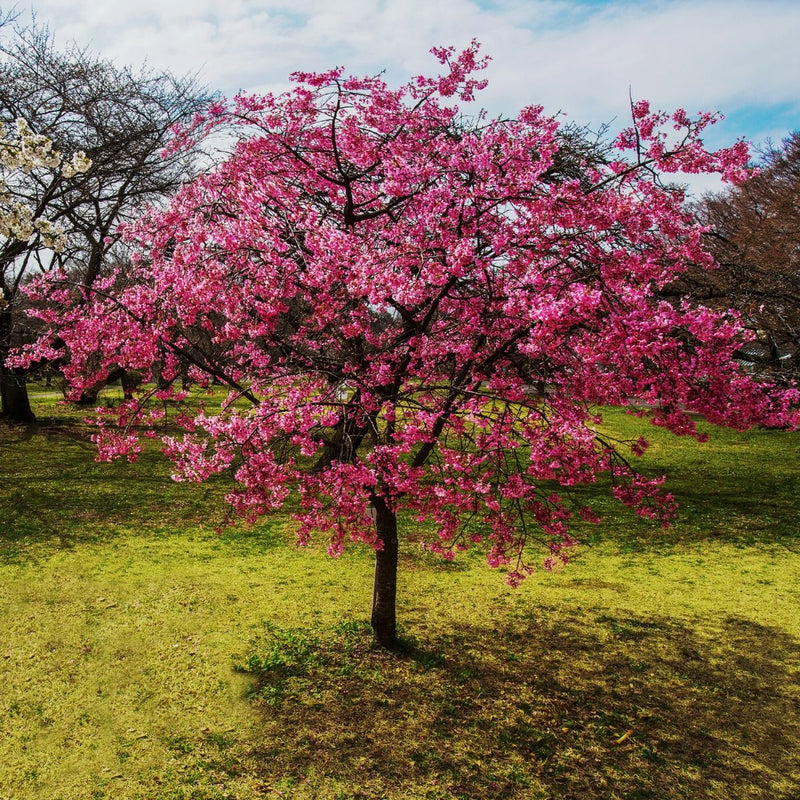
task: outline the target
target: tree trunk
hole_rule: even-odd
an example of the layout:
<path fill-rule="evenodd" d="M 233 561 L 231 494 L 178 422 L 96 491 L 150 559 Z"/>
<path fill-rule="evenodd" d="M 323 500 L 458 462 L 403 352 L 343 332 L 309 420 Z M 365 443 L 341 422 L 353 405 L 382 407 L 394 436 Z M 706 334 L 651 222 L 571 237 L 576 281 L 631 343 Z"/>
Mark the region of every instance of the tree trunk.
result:
<path fill-rule="evenodd" d="M 387 506 L 385 498 L 375 495 L 372 501 L 375 513 L 375 520 L 378 537 L 383 549 L 376 550 L 376 556 L 371 624 L 375 637 L 379 644 L 387 648 L 393 648 L 397 645 L 396 624 L 396 601 L 398 550 L 397 521 L 395 512 Z"/>
<path fill-rule="evenodd" d="M 0 419 L 8 421 L 24 423 L 33 423 L 36 419 L 30 405 L 24 372 L 0 366 L 0 394 L 2 406 L 0 410 Z M 4 358 L 4 354 L 0 352 L 0 358 Z"/>
<path fill-rule="evenodd" d="M 100 389 L 92 387 L 94 388 L 82 392 L 79 398 L 75 401 L 75 405 L 82 408 L 95 407 L 98 402 L 98 397 Z"/>
<path fill-rule="evenodd" d="M 129 392 L 126 390 L 124 381 L 127 372 L 119 366 L 110 371 L 104 380 L 98 382 L 94 386 L 83 391 L 79 398 L 74 404 L 80 407 L 93 407 L 97 406 L 100 392 L 107 386 L 118 380 L 122 380 L 122 386 L 125 398 L 129 400 Z"/>
<path fill-rule="evenodd" d="M 35 422 L 35 416 L 30 405 L 24 371 L 7 367 L 5 363 L 11 344 L 11 336 L 13 328 L 12 313 L 10 307 L 6 307 L 0 314 L 0 419 L 14 422 L 29 423 Z"/>

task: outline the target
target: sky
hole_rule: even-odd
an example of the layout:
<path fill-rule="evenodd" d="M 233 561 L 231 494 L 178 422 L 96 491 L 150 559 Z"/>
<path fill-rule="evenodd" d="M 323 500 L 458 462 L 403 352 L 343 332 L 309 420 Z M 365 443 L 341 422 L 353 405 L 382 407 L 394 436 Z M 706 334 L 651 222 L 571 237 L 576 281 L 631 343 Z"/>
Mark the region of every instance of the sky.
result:
<path fill-rule="evenodd" d="M 726 147 L 742 136 L 760 146 L 769 140 L 777 142 L 800 125 L 800 0 L 135 0 L 37 0 L 31 5 L 23 0 L 15 5 L 22 23 L 34 12 L 39 23 L 48 25 L 58 46 L 73 41 L 121 64 L 195 74 L 203 84 L 228 96 L 238 91 L 279 91 L 288 87 L 288 75 L 295 70 L 320 70 L 341 65 L 352 75 L 384 73 L 392 85 L 418 74 L 435 74 L 439 65 L 428 51 L 435 45 L 464 47 L 475 37 L 492 60 L 485 74 L 490 86 L 479 95 L 479 103 L 493 115 L 512 116 L 522 107 L 535 102 L 566 120 L 596 128 L 608 123 L 613 132 L 628 124 L 630 96 L 648 99 L 655 108 L 720 111 L 727 117 L 706 135 L 707 144 Z M 715 186 L 702 182 L 693 186 L 696 192 Z"/>

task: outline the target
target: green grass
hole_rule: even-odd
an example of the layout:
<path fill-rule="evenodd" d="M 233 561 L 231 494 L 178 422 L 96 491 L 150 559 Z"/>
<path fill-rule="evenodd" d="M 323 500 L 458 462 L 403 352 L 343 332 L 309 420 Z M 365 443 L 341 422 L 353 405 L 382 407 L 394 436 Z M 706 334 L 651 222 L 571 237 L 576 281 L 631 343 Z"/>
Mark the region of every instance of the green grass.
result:
<path fill-rule="evenodd" d="M 257 798 L 498 798 L 541 799 L 800 798 L 800 527 L 797 435 L 763 431 L 739 434 L 716 430 L 706 446 L 650 430 L 654 444 L 644 463 L 654 473 L 665 471 L 681 506 L 680 519 L 668 531 L 639 520 L 592 489 L 581 489 L 606 511 L 606 522 L 579 531 L 588 544 L 561 573 L 537 573 L 515 591 L 471 553 L 445 565 L 407 542 L 401 558 L 399 613 L 405 649 L 395 655 L 373 648 L 366 620 L 371 596 L 372 553 L 356 547 L 336 561 L 325 556 L 323 541 L 298 550 L 289 518 L 277 514 L 253 529 L 236 526 L 217 533 L 226 483 L 175 485 L 158 453 L 147 451 L 136 464 L 96 464 L 78 415 L 38 397 L 39 429 L 0 428 L 0 792 L 1 799 L 250 800 Z M 643 422 L 609 411 L 609 428 L 627 436 L 638 435 Z"/>

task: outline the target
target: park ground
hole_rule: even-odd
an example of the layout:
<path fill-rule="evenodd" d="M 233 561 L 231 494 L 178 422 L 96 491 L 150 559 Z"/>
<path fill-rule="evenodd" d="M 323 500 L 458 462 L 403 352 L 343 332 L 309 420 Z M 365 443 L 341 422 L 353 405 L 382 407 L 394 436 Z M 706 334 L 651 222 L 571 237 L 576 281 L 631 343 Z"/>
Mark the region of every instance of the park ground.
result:
<path fill-rule="evenodd" d="M 134 463 L 97 464 L 80 418 L 43 391 L 34 394 L 39 426 L 0 428 L 0 800 L 207 800 L 395 798 L 492 798 L 601 800 L 750 799 L 800 800 L 800 439 L 794 434 L 759 429 L 743 434 L 713 429 L 709 444 L 674 437 L 613 409 L 604 413 L 609 429 L 628 437 L 645 431 L 654 443 L 643 464 L 653 474 L 665 472 L 681 506 L 678 522 L 666 530 L 637 518 L 611 501 L 599 500 L 606 521 L 577 530 L 584 543 L 574 562 L 556 574 L 540 571 L 514 590 L 474 552 L 446 564 L 420 550 L 415 524 L 405 519 L 398 608 L 405 649 L 393 654 L 372 647 L 368 625 L 373 554 L 355 547 L 335 561 L 324 554 L 324 540 L 297 549 L 289 515 L 275 515 L 254 526 L 223 526 L 225 481 L 203 485 L 175 484 L 154 447 Z M 589 487 L 586 496 L 602 498 L 601 487 Z"/>

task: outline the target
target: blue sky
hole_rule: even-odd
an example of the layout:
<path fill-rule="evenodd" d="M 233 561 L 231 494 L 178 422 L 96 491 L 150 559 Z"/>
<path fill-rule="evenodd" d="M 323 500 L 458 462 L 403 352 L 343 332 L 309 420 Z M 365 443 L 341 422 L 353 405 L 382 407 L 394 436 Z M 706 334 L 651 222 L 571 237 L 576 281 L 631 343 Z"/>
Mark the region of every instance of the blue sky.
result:
<path fill-rule="evenodd" d="M 777 141 L 800 126 L 800 0 L 390 0 L 146 0 L 100 3 L 95 0 L 39 0 L 27 7 L 23 1 L 16 6 L 24 15 L 34 10 L 40 23 L 48 23 L 59 44 L 73 40 L 122 63 L 168 68 L 180 74 L 197 72 L 204 83 L 229 95 L 237 90 L 279 90 L 286 87 L 290 71 L 344 65 L 355 75 L 385 70 L 392 83 L 438 67 L 428 52 L 431 46 L 445 44 L 464 46 L 475 36 L 493 60 L 486 74 L 491 84 L 479 100 L 492 114 L 513 115 L 522 105 L 541 102 L 550 113 L 563 112 L 565 119 L 595 126 L 610 122 L 613 129 L 626 125 L 629 91 L 659 108 L 721 111 L 728 117 L 706 137 L 710 145 L 723 147 L 741 136 L 762 144 L 767 138 Z"/>

